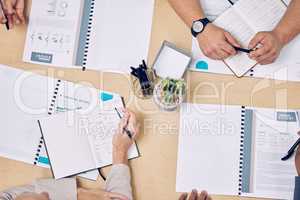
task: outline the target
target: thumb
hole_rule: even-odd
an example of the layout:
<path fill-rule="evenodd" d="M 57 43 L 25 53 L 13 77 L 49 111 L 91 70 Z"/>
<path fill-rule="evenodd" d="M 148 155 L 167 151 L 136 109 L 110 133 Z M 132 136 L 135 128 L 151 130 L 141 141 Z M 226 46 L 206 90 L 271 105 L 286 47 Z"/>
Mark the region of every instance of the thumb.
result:
<path fill-rule="evenodd" d="M 24 0 L 17 0 L 16 9 L 16 13 L 18 17 L 21 22 L 22 23 L 24 24 L 25 23 L 24 10 L 25 6 L 24 4 Z"/>
<path fill-rule="evenodd" d="M 43 192 L 40 194 L 43 198 L 43 200 L 49 200 L 50 197 L 48 193 L 47 192 Z"/>
<path fill-rule="evenodd" d="M 251 41 L 250 40 L 249 47 L 247 48 L 251 49 L 255 48 L 259 43 L 262 43 L 260 42 L 264 39 L 264 35 L 261 31 L 260 33 L 257 33 Z"/>
<path fill-rule="evenodd" d="M 238 42 L 229 32 L 225 31 L 224 35 L 225 35 L 226 40 L 232 45 L 237 47 L 241 47 L 241 46 Z"/>
<path fill-rule="evenodd" d="M 13 2 L 9 0 L 5 0 L 3 1 L 3 5 L 4 9 L 3 7 L 5 13 L 8 15 L 12 15 L 16 12 L 15 11 L 13 7 Z"/>

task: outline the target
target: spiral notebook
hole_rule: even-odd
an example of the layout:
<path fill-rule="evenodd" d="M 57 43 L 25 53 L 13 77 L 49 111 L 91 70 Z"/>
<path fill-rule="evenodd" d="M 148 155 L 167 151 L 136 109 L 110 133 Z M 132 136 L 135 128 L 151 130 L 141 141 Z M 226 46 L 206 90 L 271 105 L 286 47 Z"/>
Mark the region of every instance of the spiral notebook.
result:
<path fill-rule="evenodd" d="M 99 1 L 93 0 L 33 0 L 26 39 L 23 60 L 26 62 L 56 66 L 69 67 L 76 65 L 79 68 L 83 68 L 109 71 L 128 72 L 131 66 L 138 66 L 142 59 L 147 59 L 151 33 L 153 12 L 154 8 L 154 0 L 128 0 L 124 1 L 114 0 L 103 0 Z"/>
<path fill-rule="evenodd" d="M 199 46 L 197 39 L 193 39 L 192 46 L 193 61 L 190 68 L 193 70 L 204 72 L 224 74 L 235 74 L 239 77 L 244 75 L 252 77 L 265 78 L 288 81 L 300 81 L 300 72 L 299 68 L 300 58 L 299 54 L 300 36 L 298 36 L 284 47 L 275 63 L 263 66 L 259 65 L 253 60 L 249 58 L 247 53 L 240 52 L 235 56 L 230 57 L 225 60 L 225 62 L 211 59 L 204 55 Z M 231 33 L 238 41 L 239 41 L 243 48 L 247 48 L 250 41 L 258 31 L 270 31 L 276 26 L 286 11 L 286 7 L 289 3 L 288 1 L 274 0 L 240 0 L 219 16 L 213 23 Z"/>
<path fill-rule="evenodd" d="M 8 66 L 0 65 L 0 78 L 1 82 L 0 89 L 1 94 L 6 94 L 0 100 L 0 106 L 1 110 L 0 119 L 2 123 L 0 135 L 0 156 L 43 167 L 50 168 L 50 164 L 38 124 L 38 120 L 47 116 L 67 111 L 78 109 L 87 109 L 92 105 L 99 105 L 103 108 L 114 107 L 116 101 L 120 101 L 120 96 L 116 94 L 99 90 L 78 84 L 48 77 L 35 74 L 35 73 L 16 69 Z M 86 178 L 96 180 L 99 174 L 96 170 L 80 175 Z"/>
<path fill-rule="evenodd" d="M 113 136 L 115 135 L 119 125 L 120 119 L 114 108 L 104 109 L 98 106 L 96 106 L 91 110 L 83 112 L 79 111 L 71 115 L 67 112 L 55 115 L 55 116 L 40 119 L 39 123 L 49 157 L 54 178 L 59 179 L 90 170 L 106 167 L 113 164 Z M 133 144 L 128 151 L 128 159 L 136 158 L 140 155 L 136 144 Z M 116 108 L 123 108 L 123 104 L 120 100 L 119 104 L 115 104 Z"/>
<path fill-rule="evenodd" d="M 277 199 L 292 199 L 294 186 L 294 179 L 297 174 L 294 167 L 293 159 L 286 162 L 281 161 L 281 158 L 295 141 L 298 139 L 299 121 L 296 110 L 279 110 L 263 108 L 250 108 L 242 106 L 209 105 L 195 104 L 184 104 L 181 108 L 179 144 L 178 151 L 176 190 L 178 192 L 188 192 L 195 188 L 201 190 L 206 190 L 213 194 L 226 195 L 236 195 Z"/>

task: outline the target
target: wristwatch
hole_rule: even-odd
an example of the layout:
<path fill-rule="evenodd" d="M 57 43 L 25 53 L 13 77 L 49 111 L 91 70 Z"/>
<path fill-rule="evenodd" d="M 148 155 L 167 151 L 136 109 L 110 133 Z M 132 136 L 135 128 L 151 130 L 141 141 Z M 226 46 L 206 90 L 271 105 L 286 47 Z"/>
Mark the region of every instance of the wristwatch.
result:
<path fill-rule="evenodd" d="M 210 23 L 211 23 L 209 19 L 208 18 L 205 18 L 201 19 L 194 21 L 193 22 L 191 30 L 192 35 L 195 37 L 199 36 L 197 35 L 204 31 L 205 27 Z"/>

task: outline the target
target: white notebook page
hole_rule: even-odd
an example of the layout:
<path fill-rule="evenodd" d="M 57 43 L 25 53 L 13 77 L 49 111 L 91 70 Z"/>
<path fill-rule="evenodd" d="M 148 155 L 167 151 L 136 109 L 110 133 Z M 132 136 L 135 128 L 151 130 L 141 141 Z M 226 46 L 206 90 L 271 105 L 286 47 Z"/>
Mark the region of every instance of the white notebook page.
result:
<path fill-rule="evenodd" d="M 189 192 L 193 189 L 206 190 L 213 194 L 238 195 L 239 173 L 239 154 L 241 127 L 241 107 L 237 106 L 208 105 L 194 104 L 185 104 L 182 105 L 180 113 L 180 131 L 178 149 L 177 174 L 176 187 L 176 192 Z"/>
<path fill-rule="evenodd" d="M 1 78 L 0 91 L 2 96 L 0 100 L 0 108 L 1 112 L 0 117 L 1 124 L 0 139 L 0 156 L 32 164 L 34 163 L 35 155 L 37 151 L 41 135 L 38 127 L 37 120 L 39 117 L 47 115 L 48 101 L 48 95 L 52 94 L 53 80 L 43 76 L 39 76 L 35 74 L 15 69 L 11 67 L 0 65 L 0 80 Z"/>
<path fill-rule="evenodd" d="M 214 21 L 214 24 L 222 28 L 230 33 L 240 44 L 242 48 L 248 48 L 249 43 L 254 35 L 255 35 L 255 31 L 248 25 L 246 20 L 243 20 L 239 14 L 235 9 L 231 8 L 226 11 L 218 18 Z M 226 63 L 230 68 L 237 76 L 241 76 L 245 74 L 248 70 L 256 64 L 256 61 L 253 60 L 248 57 L 248 54 L 241 52 L 237 52 L 238 54 L 234 56 L 230 57 L 225 60 Z"/>
<path fill-rule="evenodd" d="M 125 72 L 130 72 L 130 66 L 138 66 L 143 59 L 147 60 L 151 33 L 153 12 L 154 8 L 154 0 L 128 0 L 124 1 L 114 0 L 103 0 L 99 1 L 95 1 L 95 5 L 90 42 L 87 59 L 87 68 L 91 69 L 112 71 Z"/>
<path fill-rule="evenodd" d="M 296 175 L 293 158 L 287 161 L 281 161 L 281 159 L 288 150 L 298 138 L 297 132 L 299 128 L 297 121 L 293 122 L 279 121 L 277 119 L 276 111 L 272 109 L 259 109 L 254 111 L 254 131 L 253 136 L 255 141 L 254 148 L 254 157 L 252 177 L 252 195 L 263 197 L 272 197 L 280 199 L 292 199 L 294 187 L 294 178 Z"/>

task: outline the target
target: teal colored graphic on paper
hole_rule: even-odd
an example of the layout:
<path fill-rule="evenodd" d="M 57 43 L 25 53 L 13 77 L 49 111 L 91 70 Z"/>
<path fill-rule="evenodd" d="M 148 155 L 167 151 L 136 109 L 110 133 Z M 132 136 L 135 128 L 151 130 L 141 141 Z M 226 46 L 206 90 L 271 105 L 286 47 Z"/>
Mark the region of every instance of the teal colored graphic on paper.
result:
<path fill-rule="evenodd" d="M 48 165 L 50 164 L 49 159 L 46 157 L 39 157 L 38 160 L 39 163 L 42 163 Z"/>
<path fill-rule="evenodd" d="M 31 61 L 46 63 L 51 64 L 53 59 L 53 55 L 51 54 L 42 53 L 38 52 L 32 52 L 31 57 Z"/>
<path fill-rule="evenodd" d="M 103 101 L 108 101 L 113 99 L 113 95 L 109 93 L 103 92 L 101 92 L 100 95 L 100 99 Z"/>
<path fill-rule="evenodd" d="M 295 122 L 297 121 L 296 117 L 296 113 L 294 112 L 277 112 L 277 119 L 278 121 L 289 122 Z"/>
<path fill-rule="evenodd" d="M 208 63 L 206 61 L 202 60 L 201 60 L 197 62 L 196 65 L 196 69 L 204 70 L 208 70 Z"/>

